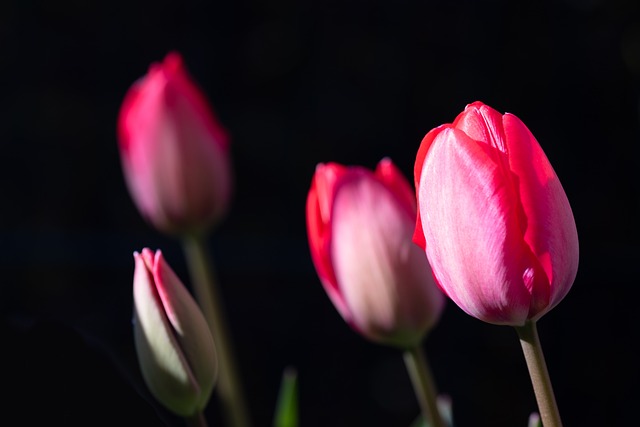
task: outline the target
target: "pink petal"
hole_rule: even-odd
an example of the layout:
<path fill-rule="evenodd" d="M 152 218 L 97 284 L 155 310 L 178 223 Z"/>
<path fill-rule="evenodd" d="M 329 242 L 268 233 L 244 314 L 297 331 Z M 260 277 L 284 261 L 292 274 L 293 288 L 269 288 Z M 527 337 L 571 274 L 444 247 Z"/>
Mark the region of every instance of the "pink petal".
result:
<path fill-rule="evenodd" d="M 451 126 L 452 125 L 442 125 L 428 132 L 423 139 L 419 148 L 414 166 L 414 181 L 416 192 L 419 187 L 425 158 L 435 138 L 442 130 Z M 426 245 L 420 212 L 418 206 L 418 211 L 415 228 L 413 236 L 413 241 L 424 250 Z"/>
<path fill-rule="evenodd" d="M 398 201 L 396 196 L 368 171 L 362 168 L 352 168 L 337 192 L 333 213 L 331 255 L 338 283 L 358 330 L 373 340 L 398 342 L 418 342 L 429 326 L 437 321 L 443 306 L 443 296 L 434 284 L 429 265 L 423 252 L 410 241 L 415 220 Z"/>
<path fill-rule="evenodd" d="M 168 79 L 174 81 L 179 91 L 186 99 L 188 104 L 193 106 L 194 111 L 207 128 L 208 132 L 212 137 L 211 142 L 220 146 L 225 153 L 229 148 L 229 138 L 226 131 L 222 125 L 217 119 L 210 102 L 205 98 L 204 93 L 196 84 L 194 80 L 190 77 L 185 67 L 181 56 L 176 52 L 170 52 L 165 58 L 163 62 L 163 67 Z"/>
<path fill-rule="evenodd" d="M 174 206 L 173 212 L 169 212 L 169 216 L 176 220 L 185 216 L 185 212 L 190 221 L 202 221 L 214 211 L 217 218 L 224 212 L 221 208 L 227 206 L 231 190 L 231 166 L 227 155 L 226 138 L 222 131 L 212 130 L 212 118 L 202 96 L 197 93 L 193 84 L 187 80 L 185 71 L 174 73 L 166 72 L 167 82 L 164 94 L 164 102 L 165 110 L 158 117 L 157 129 L 159 130 L 157 144 L 162 144 L 157 153 L 156 162 L 156 182 L 160 183 L 161 197 L 169 208 Z"/>
<path fill-rule="evenodd" d="M 154 118 L 158 115 L 158 108 L 161 103 L 161 93 L 164 83 L 153 78 L 156 74 L 142 78 L 137 81 L 128 92 L 121 108 L 118 121 L 119 144 L 121 149 L 123 171 L 130 191 L 140 211 L 149 219 L 153 217 L 154 221 L 167 222 L 166 213 L 161 210 L 161 206 L 154 181 L 154 160 L 149 154 L 151 150 L 155 150 L 154 136 L 155 122 Z"/>
<path fill-rule="evenodd" d="M 326 165 L 322 164 L 318 165 L 312 181 L 311 188 L 308 194 L 306 208 L 306 218 L 308 237 L 312 259 L 322 284 L 330 299 L 340 314 L 347 322 L 351 322 L 351 315 L 342 295 L 336 279 L 330 253 L 332 212 L 336 188 L 341 178 L 347 173 L 347 169 L 343 166 L 332 163 Z"/>
<path fill-rule="evenodd" d="M 526 219 L 526 231 L 524 239 L 540 262 L 550 281 L 551 300 L 544 310 L 536 314 L 539 317 L 555 306 L 567 293 L 571 287 L 577 273 L 579 254 L 577 231 L 572 211 L 565 193 L 555 172 L 539 144 L 524 123 L 512 114 L 504 114 L 504 124 L 510 168 L 518 178 L 520 200 Z"/>
<path fill-rule="evenodd" d="M 490 145 L 479 143 L 458 129 L 444 129 L 433 141 L 423 167 L 418 196 L 421 217 L 427 244 L 426 251 L 436 276 L 445 292 L 466 312 L 489 323 L 519 325 L 526 321 L 530 308 L 530 288 L 538 286 L 533 283 L 547 278 L 524 242 L 518 213 L 519 201 L 499 159 L 500 151 Z"/>
<path fill-rule="evenodd" d="M 378 164 L 374 173 L 377 178 L 387 186 L 393 195 L 397 197 L 400 204 L 407 212 L 411 218 L 415 218 L 416 214 L 416 199 L 415 192 L 409 185 L 407 180 L 389 158 L 383 158 Z"/>
<path fill-rule="evenodd" d="M 454 127 L 462 131 L 472 139 L 489 145 L 504 153 L 506 152 L 505 145 L 505 138 L 502 121 L 502 114 L 490 107 L 480 102 L 475 102 L 468 105 L 462 113 L 458 115 L 453 124 Z"/>
<path fill-rule="evenodd" d="M 178 230 L 199 224 L 208 224 L 218 219 L 225 211 L 231 192 L 231 165 L 228 156 L 228 137 L 201 93 L 189 77 L 178 54 L 173 53 L 168 55 L 163 64 L 153 64 L 146 76 L 138 81 L 128 92 L 119 114 L 118 129 L 124 173 L 133 198 L 141 212 L 158 227 L 166 231 Z"/>

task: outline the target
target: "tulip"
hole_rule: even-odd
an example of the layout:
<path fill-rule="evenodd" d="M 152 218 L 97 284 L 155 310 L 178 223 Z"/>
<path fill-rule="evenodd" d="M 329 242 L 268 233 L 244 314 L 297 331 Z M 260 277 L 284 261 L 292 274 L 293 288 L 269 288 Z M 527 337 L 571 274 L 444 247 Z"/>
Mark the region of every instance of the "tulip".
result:
<path fill-rule="evenodd" d="M 231 191 L 231 169 L 227 134 L 214 115 L 204 96 L 189 76 L 179 55 L 175 52 L 167 55 L 162 64 L 152 64 L 147 74 L 133 85 L 126 95 L 120 111 L 118 122 L 118 137 L 123 170 L 128 188 L 136 205 L 143 216 L 159 230 L 169 233 L 202 232 L 217 222 L 226 211 Z"/>
<path fill-rule="evenodd" d="M 415 180 L 419 214 L 414 239 L 425 250 L 436 278 L 443 291 L 466 313 L 489 323 L 517 326 L 536 321 L 560 302 L 570 290 L 577 272 L 579 255 L 577 231 L 571 208 L 559 179 L 539 144 L 524 123 L 512 114 L 501 114 L 479 101 L 467 106 L 452 124 L 445 124 L 430 131 L 424 138 L 419 149 L 415 165 Z"/>
<path fill-rule="evenodd" d="M 382 159 L 374 172 L 358 166 L 347 167 L 334 163 L 318 165 L 308 194 L 306 212 L 308 237 L 313 262 L 326 292 L 340 314 L 351 327 L 372 341 L 404 348 L 414 348 L 438 320 L 444 306 L 444 296 L 436 286 L 426 256 L 411 239 L 416 217 L 415 197 L 407 181 L 389 159 Z"/>
<path fill-rule="evenodd" d="M 135 307 L 134 328 L 135 344 L 139 362 L 143 377 L 152 394 L 167 408 L 176 414 L 186 417 L 197 415 L 206 407 L 213 389 L 217 372 L 217 360 L 213 339 L 204 317 L 196 303 L 179 279 L 164 259 L 161 252 L 145 249 L 140 253 L 134 253 L 135 264 L 134 281 L 134 303 Z"/>

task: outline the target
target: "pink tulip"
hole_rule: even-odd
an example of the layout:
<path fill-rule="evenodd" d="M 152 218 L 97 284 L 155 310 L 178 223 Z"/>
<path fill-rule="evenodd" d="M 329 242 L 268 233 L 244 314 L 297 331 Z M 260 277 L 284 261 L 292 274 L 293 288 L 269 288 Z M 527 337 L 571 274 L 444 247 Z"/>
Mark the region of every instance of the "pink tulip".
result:
<path fill-rule="evenodd" d="M 203 410 L 206 406 L 212 393 L 217 371 L 217 360 L 213 339 L 204 317 L 198 306 L 177 276 L 165 261 L 160 251 L 153 252 L 145 248 L 141 254 L 135 252 L 134 293 L 135 314 L 134 321 L 134 330 L 136 349 L 141 370 L 145 381 L 153 395 L 168 409 L 181 416 L 191 416 Z"/>
<path fill-rule="evenodd" d="M 416 215 L 415 197 L 407 181 L 388 158 L 378 164 L 375 173 L 361 167 L 346 167 L 333 163 L 318 165 L 307 200 L 307 230 L 313 262 L 326 292 L 345 321 L 357 331 L 373 341 L 405 348 L 416 346 L 426 333 L 438 321 L 444 305 L 444 296 L 436 286 L 425 255 L 411 240 Z"/>
<path fill-rule="evenodd" d="M 222 217 L 227 209 L 231 191 L 231 169 L 227 134 L 215 117 L 211 108 L 186 71 L 181 58 L 177 53 L 169 53 L 162 64 L 152 64 L 147 75 L 136 82 L 130 89 L 125 98 L 120 111 L 118 127 L 119 144 L 124 174 L 132 197 L 143 216 L 162 232 L 180 233 L 207 229 Z"/>
<path fill-rule="evenodd" d="M 469 105 L 454 121 L 431 130 L 424 138 L 417 154 L 415 173 L 419 214 L 414 238 L 425 250 L 438 283 L 447 295 L 468 314 L 489 323 L 521 326 L 528 320 L 537 320 L 560 302 L 570 290 L 577 272 L 579 255 L 577 231 L 570 205 L 558 178 L 542 149 L 528 128 L 514 114 L 501 114 L 478 101 Z"/>

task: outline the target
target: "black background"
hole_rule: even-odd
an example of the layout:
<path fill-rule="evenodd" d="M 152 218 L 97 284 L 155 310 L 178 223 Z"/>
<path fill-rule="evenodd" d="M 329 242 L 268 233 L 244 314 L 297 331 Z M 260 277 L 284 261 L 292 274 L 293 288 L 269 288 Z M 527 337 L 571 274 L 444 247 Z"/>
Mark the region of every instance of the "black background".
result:
<path fill-rule="evenodd" d="M 184 425 L 150 399 L 138 371 L 131 330 L 133 250 L 158 247 L 185 282 L 189 283 L 180 241 L 157 233 L 140 218 L 124 185 L 115 134 L 117 112 L 127 88 L 170 50 L 178 50 L 231 134 L 236 185 L 231 212 L 210 239 L 243 380 L 255 426 L 270 426 L 282 370 L 291 365 L 299 371 L 301 426 L 408 426 L 419 413 L 399 351 L 366 342 L 346 326 L 324 293 L 312 266 L 306 241 L 304 203 L 316 163 L 330 161 L 371 167 L 388 155 L 409 178 L 420 139 L 433 127 L 451 120 L 476 99 L 519 116 L 533 131 L 558 173 L 573 208 L 580 240 L 580 266 L 573 289 L 561 304 L 539 321 L 539 329 L 562 417 L 566 426 L 623 426 L 637 424 L 639 323 L 636 309 L 640 274 L 639 191 L 640 10 L 637 0 L 573 0 L 532 2 L 484 1 L 165 1 L 19 1 L 0 2 L 0 195 L 0 267 L 2 323 L 2 416 L 7 425 Z M 424 342 L 440 391 L 452 396 L 456 426 L 524 427 L 536 404 L 515 331 L 472 319 L 449 301 L 441 320 Z M 212 426 L 220 424 L 220 409 L 214 396 L 206 412 Z"/>

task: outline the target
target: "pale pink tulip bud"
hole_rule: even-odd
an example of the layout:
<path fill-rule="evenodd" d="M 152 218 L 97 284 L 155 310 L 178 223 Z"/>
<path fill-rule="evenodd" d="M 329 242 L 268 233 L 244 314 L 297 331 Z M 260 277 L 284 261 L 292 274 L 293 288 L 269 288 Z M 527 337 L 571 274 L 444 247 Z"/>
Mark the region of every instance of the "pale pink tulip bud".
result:
<path fill-rule="evenodd" d="M 438 321 L 444 306 L 444 296 L 436 286 L 426 257 L 421 249 L 411 241 L 416 215 L 415 197 L 407 181 L 389 159 L 382 159 L 374 173 L 362 167 L 347 167 L 333 163 L 318 165 L 308 195 L 306 211 L 308 237 L 313 261 L 324 288 L 337 309 L 348 324 L 372 341 L 404 348 L 416 346 Z"/>
<path fill-rule="evenodd" d="M 231 169 L 227 134 L 216 118 L 210 106 L 185 69 L 181 57 L 176 53 L 169 53 L 162 64 L 152 64 L 147 74 L 135 83 L 128 92 L 121 107 L 118 124 L 118 137 L 124 175 L 132 197 L 142 215 L 158 229 L 170 233 L 199 232 L 207 229 L 216 223 L 227 211 L 231 190 Z"/>
<path fill-rule="evenodd" d="M 524 123 L 511 113 L 503 115 L 480 102 L 469 105 L 454 121 L 431 130 L 424 138 L 418 152 L 415 167 L 415 177 L 419 214 L 414 240 L 425 249 L 435 276 L 444 292 L 467 313 L 488 323 L 521 326 L 528 320 L 537 320 L 560 302 L 570 290 L 577 273 L 579 254 L 577 230 L 571 208 L 559 179 L 539 144 Z"/>
<path fill-rule="evenodd" d="M 209 401 L 217 375 L 217 360 L 214 342 L 206 321 L 196 302 L 164 259 L 160 251 L 153 252 L 146 248 L 140 253 L 134 253 L 135 263 L 134 282 L 134 303 L 135 307 L 134 328 L 135 344 L 140 366 L 145 382 L 156 399 L 171 411 L 181 416 L 191 416 L 203 410 Z"/>

